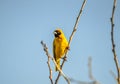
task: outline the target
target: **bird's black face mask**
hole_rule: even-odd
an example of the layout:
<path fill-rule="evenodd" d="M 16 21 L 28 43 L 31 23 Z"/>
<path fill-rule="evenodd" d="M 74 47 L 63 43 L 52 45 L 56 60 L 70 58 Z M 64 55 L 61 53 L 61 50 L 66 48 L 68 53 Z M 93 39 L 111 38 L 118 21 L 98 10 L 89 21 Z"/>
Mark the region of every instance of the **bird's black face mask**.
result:
<path fill-rule="evenodd" d="M 55 32 L 54 30 L 54 35 L 55 37 L 59 37 L 60 34 L 61 36 L 61 32 L 56 30 Z"/>

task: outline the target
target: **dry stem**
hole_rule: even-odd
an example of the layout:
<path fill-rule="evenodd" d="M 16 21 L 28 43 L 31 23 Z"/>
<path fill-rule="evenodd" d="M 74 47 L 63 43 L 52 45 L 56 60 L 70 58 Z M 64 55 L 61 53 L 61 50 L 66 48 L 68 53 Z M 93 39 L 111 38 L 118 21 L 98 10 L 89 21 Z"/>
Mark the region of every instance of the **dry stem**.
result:
<path fill-rule="evenodd" d="M 51 82 L 51 84 L 53 84 L 52 75 L 52 70 L 50 66 L 50 60 L 51 58 L 53 62 L 58 69 L 58 70 L 60 73 L 64 78 L 67 82 L 69 84 L 70 84 L 70 81 L 60 68 L 58 66 L 54 58 L 50 56 L 49 51 L 48 53 L 48 49 L 45 43 L 44 44 L 42 40 L 41 43 L 43 47 L 44 51 L 45 51 L 48 58 L 47 65 L 48 63 L 49 72 L 50 76 L 49 74 L 49 78 Z"/>
<path fill-rule="evenodd" d="M 77 84 L 99 84 L 101 83 L 97 81 L 94 77 L 92 73 L 92 58 L 90 56 L 88 59 L 88 65 L 89 77 L 92 81 L 90 82 L 84 81 L 76 80 L 72 78 L 70 78 L 70 81 L 73 82 Z"/>
<path fill-rule="evenodd" d="M 51 84 L 53 84 L 52 75 L 52 70 L 50 66 L 50 60 L 51 56 L 49 54 L 48 49 L 45 43 L 44 44 L 42 40 L 41 43 L 45 52 L 46 52 L 46 56 L 48 57 L 48 61 L 47 62 L 49 70 L 49 78 L 51 82 Z"/>
<path fill-rule="evenodd" d="M 92 81 L 93 80 L 96 78 L 93 77 L 92 70 L 92 58 L 90 56 L 88 59 L 88 65 L 89 77 Z"/>
<path fill-rule="evenodd" d="M 117 80 L 118 84 L 120 84 L 120 76 L 119 78 L 120 75 L 119 66 L 117 57 L 115 48 L 114 37 L 114 14 L 116 6 L 116 0 L 114 0 L 112 12 L 111 23 L 111 38 L 112 46 L 112 50 L 114 58 L 114 60 L 117 70 Z"/>

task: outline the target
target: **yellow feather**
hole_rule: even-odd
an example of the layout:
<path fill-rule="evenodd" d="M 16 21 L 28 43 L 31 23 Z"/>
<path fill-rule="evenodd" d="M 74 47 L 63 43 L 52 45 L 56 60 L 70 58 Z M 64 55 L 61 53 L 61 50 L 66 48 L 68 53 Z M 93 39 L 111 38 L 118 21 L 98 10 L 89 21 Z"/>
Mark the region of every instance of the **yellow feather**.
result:
<path fill-rule="evenodd" d="M 56 35 L 53 42 L 53 52 L 54 58 L 56 62 L 58 67 L 60 68 L 60 60 L 64 55 L 67 50 L 68 44 L 68 42 L 64 34 L 61 29 L 58 29 L 54 31 L 56 34 Z M 56 66 L 56 71 L 58 71 L 58 69 Z M 59 34 L 60 32 L 60 36 Z M 57 34 L 58 34 L 58 35 L 57 36 Z"/>

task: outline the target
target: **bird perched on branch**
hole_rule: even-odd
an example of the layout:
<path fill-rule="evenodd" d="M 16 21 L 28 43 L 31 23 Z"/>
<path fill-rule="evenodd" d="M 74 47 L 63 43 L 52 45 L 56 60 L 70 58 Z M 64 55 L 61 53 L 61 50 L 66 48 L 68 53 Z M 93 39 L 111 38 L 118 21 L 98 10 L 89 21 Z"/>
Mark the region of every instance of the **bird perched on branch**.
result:
<path fill-rule="evenodd" d="M 54 35 L 55 37 L 53 43 L 53 53 L 55 61 L 56 61 L 58 68 L 56 67 L 55 69 L 57 72 L 59 67 L 59 70 L 61 68 L 60 65 L 60 60 L 64 55 L 67 51 L 68 49 L 68 42 L 62 30 L 61 29 L 57 29 L 54 31 Z"/>

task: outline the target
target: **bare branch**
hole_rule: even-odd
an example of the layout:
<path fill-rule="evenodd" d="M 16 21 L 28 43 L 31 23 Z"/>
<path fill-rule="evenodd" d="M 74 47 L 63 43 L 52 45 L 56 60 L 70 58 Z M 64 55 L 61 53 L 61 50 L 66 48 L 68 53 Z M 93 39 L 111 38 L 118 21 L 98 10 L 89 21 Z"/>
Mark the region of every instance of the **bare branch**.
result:
<path fill-rule="evenodd" d="M 83 2 L 80 10 L 75 23 L 72 33 L 70 36 L 68 44 L 69 46 L 70 44 L 74 34 L 77 29 L 80 18 L 81 15 L 84 7 L 86 3 L 87 0 L 84 0 Z"/>
<path fill-rule="evenodd" d="M 51 82 L 51 84 L 53 84 L 52 75 L 52 70 L 50 66 L 50 60 L 51 56 L 49 54 L 48 49 L 45 43 L 44 44 L 42 40 L 41 43 L 45 52 L 46 52 L 46 56 L 48 57 L 48 61 L 47 62 L 49 70 L 49 78 Z"/>
<path fill-rule="evenodd" d="M 76 20 L 73 30 L 69 38 L 68 47 L 69 47 L 72 40 L 74 34 L 77 29 L 79 20 L 80 20 L 80 17 L 82 13 L 84 7 L 86 3 L 86 0 L 84 0 L 81 8 Z M 66 60 L 67 53 L 66 51 L 62 64 L 61 65 L 61 70 Z M 60 76 L 60 71 L 56 79 L 55 84 L 57 84 L 58 81 Z"/>
<path fill-rule="evenodd" d="M 89 57 L 88 60 L 88 65 L 89 77 L 93 82 L 93 83 L 98 84 L 100 84 L 100 82 L 94 78 L 96 77 L 93 76 L 92 69 L 92 57 Z"/>
<path fill-rule="evenodd" d="M 92 70 L 92 58 L 90 56 L 88 59 L 88 65 L 89 77 L 92 81 L 93 80 L 96 78 L 93 77 Z"/>
<path fill-rule="evenodd" d="M 92 73 L 92 58 L 90 56 L 88 59 L 88 65 L 89 77 L 92 81 L 88 82 L 86 81 L 76 80 L 72 78 L 70 78 L 70 81 L 75 83 L 78 84 L 99 84 L 101 83 L 97 81 L 94 77 Z"/>
<path fill-rule="evenodd" d="M 59 68 L 54 58 L 52 58 L 53 61 L 55 65 L 58 69 L 58 70 L 60 73 L 64 78 L 67 82 L 69 84 L 70 84 L 70 81 L 68 77 L 63 73 L 62 69 Z"/>
<path fill-rule="evenodd" d="M 120 76 L 119 65 L 116 53 L 114 39 L 114 14 L 116 6 L 116 1 L 118 0 L 114 0 L 112 12 L 111 23 L 111 38 L 112 46 L 112 50 L 114 58 L 114 60 L 117 70 L 117 80 L 118 84 L 120 84 Z"/>
<path fill-rule="evenodd" d="M 44 44 L 42 40 L 41 43 L 43 47 L 44 51 L 45 51 L 48 58 L 47 65 L 48 63 L 49 72 L 50 76 L 49 74 L 49 78 L 51 82 L 51 84 L 53 84 L 52 75 L 52 70 L 50 66 L 50 60 L 51 58 L 53 62 L 58 69 L 58 70 L 60 73 L 64 78 L 67 82 L 69 84 L 70 84 L 70 80 L 68 78 L 58 66 L 54 58 L 50 56 L 49 51 L 48 53 L 48 49 L 45 43 Z"/>
<path fill-rule="evenodd" d="M 95 81 L 88 82 L 84 81 L 76 80 L 72 78 L 70 78 L 70 81 L 75 83 L 78 84 L 101 84 L 99 82 Z"/>

